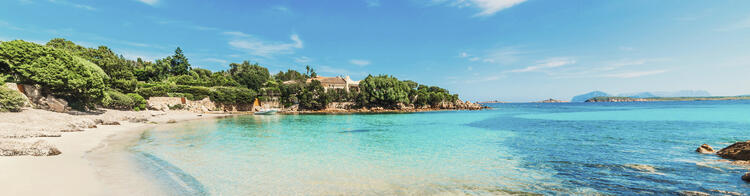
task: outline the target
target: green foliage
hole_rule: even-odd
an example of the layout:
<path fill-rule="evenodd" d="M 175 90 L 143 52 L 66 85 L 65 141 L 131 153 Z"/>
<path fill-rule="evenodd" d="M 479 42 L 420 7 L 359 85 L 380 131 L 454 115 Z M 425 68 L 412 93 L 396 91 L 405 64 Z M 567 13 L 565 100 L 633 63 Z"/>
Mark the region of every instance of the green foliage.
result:
<path fill-rule="evenodd" d="M 102 106 L 106 108 L 123 110 L 127 110 L 132 109 L 135 104 L 135 102 L 132 97 L 129 96 L 120 92 L 114 91 L 105 91 L 103 100 L 102 101 Z"/>
<path fill-rule="evenodd" d="M 188 61 L 187 57 L 185 57 L 180 47 L 179 47 L 175 50 L 175 54 L 169 58 L 169 72 L 173 75 L 183 75 L 188 74 L 191 68 L 191 66 Z"/>
<path fill-rule="evenodd" d="M 106 84 L 111 88 L 121 90 L 119 91 L 131 92 L 135 90 L 136 80 L 134 73 L 134 63 L 116 54 L 106 46 L 100 46 L 96 49 L 92 48 L 87 48 L 77 45 L 70 41 L 61 38 L 57 38 L 48 42 L 46 46 L 55 48 L 60 50 L 64 50 L 74 55 L 82 58 L 95 64 L 103 70 L 110 78 L 105 78 Z"/>
<path fill-rule="evenodd" d="M 34 43 L 18 40 L 0 43 L 0 60 L 8 65 L 10 73 L 23 83 L 35 84 L 39 84 L 50 91 L 55 96 L 64 98 L 70 102 L 74 106 L 93 106 L 94 103 L 98 103 L 103 97 L 105 86 L 104 80 L 108 77 L 105 73 L 94 64 L 84 59 L 75 56 L 63 50 L 57 50 L 53 48 L 40 45 Z"/>
<path fill-rule="evenodd" d="M 400 103 L 405 104 L 409 104 L 410 101 L 408 96 L 410 91 L 410 89 L 408 85 L 391 76 L 383 75 L 373 77 L 371 75 L 360 82 L 360 87 L 364 103 L 360 103 L 363 105 L 387 107 L 388 108 L 395 108 Z"/>
<path fill-rule="evenodd" d="M 4 86 L 0 86 L 0 112 L 20 112 L 22 107 L 23 107 L 25 100 L 25 99 L 21 93 L 17 91 L 10 89 L 7 88 L 3 85 Z M 0 84 L 4 84 L 3 82 L 0 82 Z"/>
<path fill-rule="evenodd" d="M 245 61 L 241 64 L 234 63 L 230 64 L 230 68 L 229 72 L 232 76 L 238 83 L 250 89 L 258 91 L 262 86 L 264 84 L 270 79 L 270 75 L 267 68 L 260 66 L 256 63 L 251 65 L 248 61 Z"/>
<path fill-rule="evenodd" d="M 256 92 L 250 89 L 238 87 L 214 87 L 214 92 L 211 97 L 211 100 L 217 103 L 224 104 L 249 104 L 253 103 L 254 99 L 256 98 L 257 94 Z"/>
<path fill-rule="evenodd" d="M 138 58 L 135 63 L 135 67 L 134 73 L 138 80 L 140 81 L 153 82 L 157 82 L 161 81 L 165 79 L 170 75 L 169 71 L 171 59 L 171 57 L 167 57 L 166 59 L 158 59 L 155 63 L 143 61 L 142 59 Z"/>
<path fill-rule="evenodd" d="M 302 81 L 306 79 L 305 75 L 301 74 L 295 70 L 293 70 L 290 69 L 285 72 L 281 71 L 275 75 L 274 74 L 274 78 L 277 80 L 284 81 L 289 81 L 293 80 L 298 81 Z"/>
<path fill-rule="evenodd" d="M 185 108 L 186 107 L 182 104 L 178 104 L 169 106 L 167 107 L 171 110 L 181 110 Z"/>
<path fill-rule="evenodd" d="M 299 106 L 301 109 L 312 110 L 320 110 L 325 109 L 330 100 L 325 92 L 324 88 L 320 82 L 316 80 L 312 80 L 309 84 L 305 85 L 304 89 L 297 95 L 299 102 Z"/>
<path fill-rule="evenodd" d="M 134 93 L 128 93 L 127 96 L 131 98 L 133 101 L 133 106 L 132 108 L 136 111 L 138 111 L 146 109 L 146 106 L 147 102 L 143 97 L 138 94 Z"/>

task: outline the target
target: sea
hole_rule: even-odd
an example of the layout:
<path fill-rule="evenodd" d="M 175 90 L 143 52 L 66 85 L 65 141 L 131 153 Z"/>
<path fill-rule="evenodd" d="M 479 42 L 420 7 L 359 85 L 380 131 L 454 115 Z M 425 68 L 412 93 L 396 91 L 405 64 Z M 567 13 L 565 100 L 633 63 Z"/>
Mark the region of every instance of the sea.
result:
<path fill-rule="evenodd" d="M 143 170 L 175 195 L 645 195 L 675 195 L 692 191 L 714 194 L 750 194 L 750 185 L 740 179 L 748 170 L 747 166 L 735 165 L 714 155 L 695 153 L 696 148 L 706 143 L 718 150 L 738 141 L 750 140 L 750 101 L 693 101 L 688 102 L 574 103 L 509 103 L 487 104 L 491 109 L 476 111 L 447 111 L 387 114 L 301 115 L 246 115 L 186 122 L 147 130 L 128 149 Z"/>

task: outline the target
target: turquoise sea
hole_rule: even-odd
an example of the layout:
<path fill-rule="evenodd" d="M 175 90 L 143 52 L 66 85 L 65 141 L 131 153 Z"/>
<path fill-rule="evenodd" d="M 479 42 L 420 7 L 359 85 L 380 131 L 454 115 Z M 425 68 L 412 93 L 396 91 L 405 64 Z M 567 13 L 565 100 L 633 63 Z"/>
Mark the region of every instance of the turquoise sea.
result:
<path fill-rule="evenodd" d="M 549 195 L 629 195 L 644 194 L 671 195 L 686 191 L 698 191 L 710 193 L 714 190 L 749 193 L 750 185 L 739 178 L 748 168 L 729 164 L 712 155 L 699 154 L 693 151 L 705 142 L 718 150 L 734 142 L 750 139 L 750 101 L 699 101 L 695 102 L 504 104 L 489 104 L 493 109 L 481 111 L 453 111 L 400 114 L 242 116 L 187 122 L 178 125 L 158 128 L 144 132 L 139 142 L 130 148 L 144 168 L 175 194 L 206 195 L 491 195 L 535 193 Z"/>

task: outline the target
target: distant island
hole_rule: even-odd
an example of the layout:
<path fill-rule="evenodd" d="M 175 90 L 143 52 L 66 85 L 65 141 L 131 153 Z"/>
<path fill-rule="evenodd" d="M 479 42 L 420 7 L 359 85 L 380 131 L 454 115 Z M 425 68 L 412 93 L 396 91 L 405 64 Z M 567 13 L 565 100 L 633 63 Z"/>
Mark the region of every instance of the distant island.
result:
<path fill-rule="evenodd" d="M 569 101 L 564 101 L 553 99 L 550 98 L 550 99 L 540 101 L 532 102 L 535 103 L 565 103 Z"/>
<path fill-rule="evenodd" d="M 649 92 L 627 93 L 621 93 L 616 95 L 607 93 L 600 91 L 594 91 L 576 96 L 571 99 L 571 102 L 592 102 L 598 100 L 603 100 L 600 98 L 606 97 L 610 97 L 604 100 L 613 100 L 610 102 L 621 101 L 649 101 L 647 100 L 640 100 L 645 98 L 662 100 L 662 98 L 671 98 L 668 100 L 681 100 L 693 98 L 713 98 L 709 92 L 701 90 L 683 90 L 679 91 L 661 91 Z M 601 99 L 591 100 L 593 98 L 599 98 Z"/>
<path fill-rule="evenodd" d="M 590 98 L 584 102 L 641 102 L 664 101 L 707 101 L 728 100 L 750 100 L 750 96 L 723 96 L 701 97 L 660 97 L 640 98 L 626 97 L 609 96 L 605 97 L 598 97 Z"/>

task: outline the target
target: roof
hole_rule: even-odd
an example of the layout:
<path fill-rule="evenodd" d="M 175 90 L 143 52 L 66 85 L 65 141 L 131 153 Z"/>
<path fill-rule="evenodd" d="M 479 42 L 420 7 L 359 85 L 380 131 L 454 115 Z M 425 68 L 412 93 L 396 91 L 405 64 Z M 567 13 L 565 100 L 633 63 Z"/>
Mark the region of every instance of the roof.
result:
<path fill-rule="evenodd" d="M 347 84 L 347 83 L 343 78 L 339 77 L 316 77 L 307 80 L 308 83 L 312 81 L 313 80 L 317 80 L 321 82 L 323 84 Z"/>

